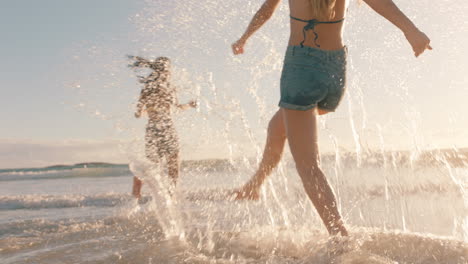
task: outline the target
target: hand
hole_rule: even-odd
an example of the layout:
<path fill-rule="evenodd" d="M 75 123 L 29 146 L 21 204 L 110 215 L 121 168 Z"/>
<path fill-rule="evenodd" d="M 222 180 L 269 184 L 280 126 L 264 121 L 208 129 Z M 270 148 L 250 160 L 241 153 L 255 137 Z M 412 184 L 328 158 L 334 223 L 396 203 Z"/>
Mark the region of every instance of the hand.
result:
<path fill-rule="evenodd" d="M 230 195 L 233 196 L 234 200 L 259 200 L 260 198 L 260 186 L 255 186 L 250 182 L 243 186 L 239 189 L 237 189 L 231 192 Z"/>
<path fill-rule="evenodd" d="M 421 54 L 427 49 L 432 51 L 432 47 L 430 45 L 430 39 L 422 32 L 416 28 L 414 28 L 414 29 L 404 33 L 406 38 L 412 47 L 415 56 L 417 57 Z"/>
<path fill-rule="evenodd" d="M 193 108 L 196 108 L 198 106 L 198 102 L 195 100 L 193 100 L 189 102 L 189 106 Z"/>
<path fill-rule="evenodd" d="M 239 40 L 232 44 L 232 50 L 234 54 L 234 55 L 243 54 L 244 52 L 244 46 L 246 42 L 244 40 L 240 39 Z"/>

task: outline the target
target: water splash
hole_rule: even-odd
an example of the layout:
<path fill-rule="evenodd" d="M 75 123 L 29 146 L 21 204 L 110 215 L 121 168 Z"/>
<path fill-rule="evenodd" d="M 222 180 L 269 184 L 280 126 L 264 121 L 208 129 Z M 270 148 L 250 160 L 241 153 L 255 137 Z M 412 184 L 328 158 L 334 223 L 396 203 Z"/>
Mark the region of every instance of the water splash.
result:
<path fill-rule="evenodd" d="M 153 172 L 154 178 L 147 177 L 157 204 L 151 209 L 168 240 L 183 234 L 187 247 L 197 249 L 187 259 L 206 263 L 213 260 L 222 263 L 266 261 L 273 263 L 283 261 L 325 263 L 330 259 L 349 264 L 353 259 L 387 263 L 395 261 L 418 263 L 417 256 L 424 251 L 413 251 L 404 257 L 399 256 L 404 250 L 391 245 L 391 241 L 409 246 L 422 239 L 426 245 L 438 240 L 427 237 L 427 232 L 448 235 L 467 241 L 468 218 L 463 214 L 468 206 L 464 176 L 467 168 L 454 169 L 454 164 L 443 158 L 444 172 L 418 165 L 428 144 L 423 122 L 427 117 L 420 108 L 423 87 L 419 72 L 431 80 L 425 65 L 438 60 L 432 57 L 423 60 L 424 65 L 414 63 L 402 36 L 362 7 L 351 6 L 346 38 L 350 49 L 348 96 L 334 117 L 323 118 L 321 123 L 328 135 L 328 151 L 323 154 L 323 167 L 335 187 L 341 209 L 350 225 L 381 229 L 425 232 L 423 236 L 412 239 L 405 234 L 388 237 L 378 233 L 377 246 L 373 247 L 372 242 L 354 243 L 339 256 L 328 256 L 330 241 L 308 244 L 317 247 L 316 251 L 299 254 L 305 241 L 291 230 L 302 230 L 307 238 L 323 236 L 324 231 L 317 215 L 304 194 L 288 152 L 277 170 L 266 183 L 259 203 L 234 203 L 223 201 L 203 201 L 189 206 L 183 198 L 176 202 L 165 191 L 163 171 Z M 201 103 L 196 112 L 179 114 L 175 119 L 186 159 L 226 158 L 236 170 L 230 171 L 229 178 L 221 177 L 228 172 L 216 174 L 205 173 L 191 174 L 190 184 L 181 187 L 186 191 L 201 185 L 221 189 L 237 186 L 253 173 L 260 158 L 268 118 L 276 109 L 279 73 L 287 32 L 287 8 L 284 3 L 279 11 L 247 46 L 248 52 L 244 57 L 229 56 L 229 45 L 241 31 L 240 21 L 247 21 L 259 5 L 239 0 L 232 2 L 203 1 L 146 1 L 143 9 L 131 17 L 136 29 L 129 45 L 108 49 L 106 45 L 94 45 L 76 55 L 73 61 L 81 69 L 74 72 L 79 76 L 71 84 L 79 99 L 76 106 L 90 115 L 117 125 L 120 135 L 131 138 L 130 145 L 141 146 L 134 149 L 121 148 L 128 156 L 142 152 L 142 126 L 131 119 L 138 89 L 130 72 L 126 69 L 123 54 L 132 53 L 150 57 L 165 55 L 174 59 L 177 84 L 182 98 L 195 98 Z M 468 87 L 466 81 L 449 72 L 454 69 L 454 62 L 444 60 L 448 69 L 442 71 L 452 78 L 450 88 Z M 437 218 L 438 212 L 431 212 L 428 200 L 440 206 L 441 201 L 452 203 L 453 208 L 440 208 L 450 220 Z M 427 1 L 404 5 L 406 9 L 423 18 L 426 9 L 416 10 L 422 5 L 435 6 Z M 463 13 L 450 7 L 443 1 L 435 5 L 455 17 L 463 18 Z M 423 26 L 434 32 L 445 32 L 440 26 L 421 19 Z M 463 204 L 455 194 L 443 198 L 454 186 L 462 191 Z M 449 46 L 452 35 L 445 33 L 436 38 Z M 448 53 L 454 61 L 457 53 L 464 54 L 460 45 Z M 376 42 L 374 32 L 389 32 Z M 290 247 L 283 256 L 277 255 L 286 244 Z M 451 180 L 448 188 L 439 179 Z M 227 250 L 228 245 L 235 245 L 234 250 Z M 313 226 L 316 232 L 304 231 Z M 356 248 L 368 247 L 363 253 Z M 249 11 L 238 11 L 240 5 Z M 363 21 L 377 21 L 365 25 Z M 185 206 L 195 213 L 187 213 Z M 389 248 L 392 253 L 382 253 Z M 242 243 L 255 245 L 250 248 Z"/>

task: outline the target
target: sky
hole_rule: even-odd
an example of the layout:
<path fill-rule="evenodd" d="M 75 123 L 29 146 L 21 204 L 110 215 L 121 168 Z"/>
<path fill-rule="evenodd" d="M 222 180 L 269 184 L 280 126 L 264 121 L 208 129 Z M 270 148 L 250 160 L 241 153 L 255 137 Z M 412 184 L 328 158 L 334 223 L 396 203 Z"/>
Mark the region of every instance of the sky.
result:
<path fill-rule="evenodd" d="M 222 158 L 259 155 L 263 146 L 268 119 L 276 110 L 279 97 L 279 76 L 288 33 L 286 0 L 271 19 L 247 44 L 247 53 L 239 58 L 230 54 L 230 45 L 243 31 L 262 1 L 221 1 L 103 0 L 97 1 L 19 0 L 3 3 L 0 12 L 0 31 L 3 35 L 0 50 L 4 63 L 0 64 L 0 126 L 0 168 L 32 167 L 88 161 L 99 161 L 124 163 L 141 154 L 145 120 L 135 120 L 133 113 L 139 90 L 135 75 L 144 75 L 148 72 L 134 72 L 127 68 L 126 54 L 142 55 L 151 58 L 162 55 L 170 57 L 174 62 L 174 81 L 178 87 L 180 100 L 198 99 L 200 108 L 176 114 L 175 119 L 181 142 L 183 159 Z M 389 23 L 371 11 L 367 6 L 351 2 L 346 21 L 345 41 L 349 49 L 348 89 L 346 97 L 337 112 L 320 119 L 320 146 L 324 152 L 339 150 L 361 152 L 367 149 L 411 150 L 468 146 L 468 117 L 464 111 L 468 94 L 468 52 L 466 48 L 468 32 L 468 2 L 454 3 L 447 1 L 398 1 L 398 5 L 431 39 L 434 50 L 416 59 L 401 33 Z"/>

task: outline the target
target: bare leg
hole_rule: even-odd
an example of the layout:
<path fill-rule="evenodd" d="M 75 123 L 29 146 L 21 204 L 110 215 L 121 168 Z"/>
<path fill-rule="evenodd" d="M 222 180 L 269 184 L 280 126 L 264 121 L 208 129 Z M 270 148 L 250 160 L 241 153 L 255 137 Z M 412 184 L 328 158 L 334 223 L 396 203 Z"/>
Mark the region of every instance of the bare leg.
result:
<path fill-rule="evenodd" d="M 246 199 L 255 200 L 259 199 L 259 191 L 261 186 L 265 180 L 271 173 L 273 169 L 277 166 L 281 158 L 286 140 L 286 135 L 283 117 L 281 110 L 278 110 L 269 122 L 267 138 L 262 160 L 257 171 L 247 183 L 239 190 L 235 191 L 236 199 Z"/>
<path fill-rule="evenodd" d="M 317 111 L 318 115 L 324 115 L 329 113 L 329 111 L 327 110 L 322 109 L 318 108 Z"/>
<path fill-rule="evenodd" d="M 158 164 L 159 161 L 156 154 L 155 144 L 153 141 L 153 135 L 147 126 L 145 137 L 146 144 L 145 145 L 145 152 L 147 159 L 151 161 L 155 164 Z M 143 182 L 138 177 L 134 176 L 133 180 L 133 184 L 132 193 L 135 198 L 140 199 L 141 197 L 141 190 Z"/>
<path fill-rule="evenodd" d="M 135 176 L 134 175 L 133 180 L 132 194 L 135 198 L 140 199 L 141 197 L 141 195 L 142 181 Z"/>
<path fill-rule="evenodd" d="M 176 152 L 168 156 L 167 158 L 168 174 L 172 181 L 173 187 L 175 187 L 176 186 L 179 175 L 179 151 L 176 151 Z"/>
<path fill-rule="evenodd" d="M 330 235 L 336 235 L 340 233 L 344 236 L 348 234 L 338 210 L 336 200 L 333 191 L 328 183 L 326 178 L 319 166 L 319 157 L 317 133 L 316 119 L 317 115 L 316 109 L 305 111 L 282 109 L 283 117 L 285 125 L 288 142 L 295 162 L 297 170 L 302 180 L 306 192 L 315 207 L 327 229 Z"/>

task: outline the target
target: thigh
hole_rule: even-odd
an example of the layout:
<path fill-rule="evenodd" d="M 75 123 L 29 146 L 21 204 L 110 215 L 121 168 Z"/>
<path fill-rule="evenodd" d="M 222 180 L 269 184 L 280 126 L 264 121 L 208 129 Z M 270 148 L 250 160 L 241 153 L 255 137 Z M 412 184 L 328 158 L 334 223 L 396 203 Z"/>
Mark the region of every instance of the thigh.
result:
<path fill-rule="evenodd" d="M 297 166 L 303 166 L 314 167 L 318 165 L 319 153 L 318 149 L 316 108 L 306 111 L 301 111 L 282 108 L 283 118 L 287 137 L 292 154 Z"/>
<path fill-rule="evenodd" d="M 268 127 L 268 136 L 275 139 L 278 138 L 284 138 L 286 134 L 286 131 L 283 116 L 282 111 L 280 108 L 273 116 L 270 121 Z"/>

